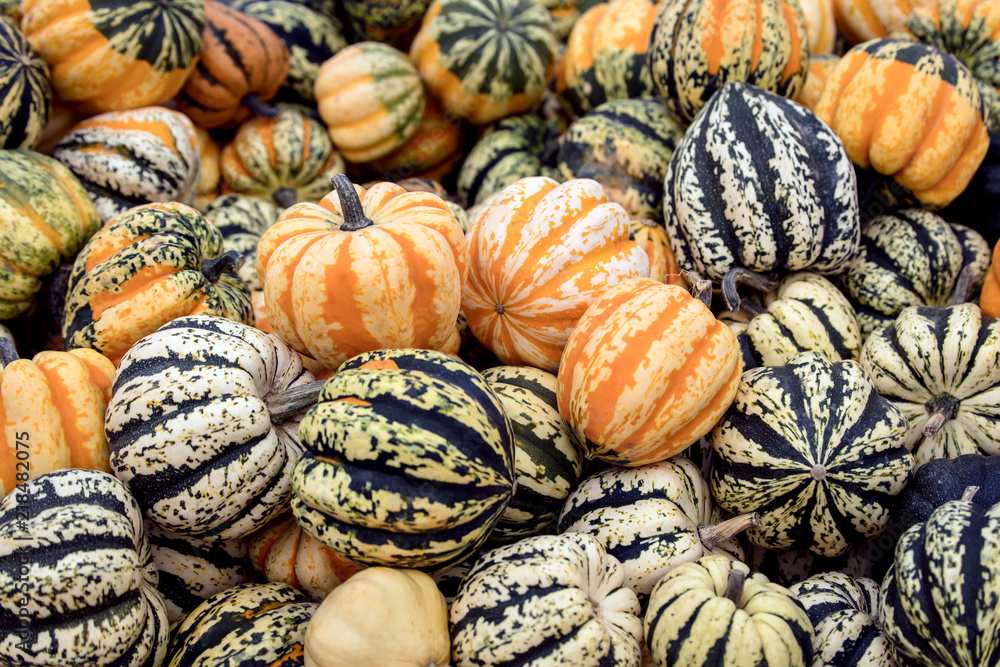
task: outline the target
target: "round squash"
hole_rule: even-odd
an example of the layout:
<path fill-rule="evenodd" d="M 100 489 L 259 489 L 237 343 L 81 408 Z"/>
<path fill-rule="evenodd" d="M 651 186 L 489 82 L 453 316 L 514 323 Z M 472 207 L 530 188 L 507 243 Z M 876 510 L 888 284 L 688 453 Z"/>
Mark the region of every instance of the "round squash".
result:
<path fill-rule="evenodd" d="M 834 17 L 838 30 L 849 46 L 868 41 L 887 37 L 904 27 L 908 16 L 919 7 L 932 4 L 926 0 L 834 0 Z"/>
<path fill-rule="evenodd" d="M 400 49 L 408 49 L 420 25 L 422 17 L 426 12 L 431 0 L 339 0 L 338 4 L 342 9 L 348 25 L 359 39 L 385 43 Z"/>
<path fill-rule="evenodd" d="M 238 277 L 245 282 L 252 296 L 263 289 L 256 270 L 256 252 L 260 236 L 278 220 L 280 210 L 266 198 L 230 194 L 220 196 L 212 200 L 204 210 L 205 217 L 217 226 L 223 237 L 223 252 L 236 251 L 244 257 L 244 262 L 237 272 Z"/>
<path fill-rule="evenodd" d="M 423 114 L 413 134 L 397 148 L 388 154 L 366 164 L 367 169 L 374 173 L 379 180 L 391 180 L 397 182 L 409 179 L 427 179 L 439 181 L 448 178 L 465 156 L 464 147 L 464 125 L 454 117 L 446 117 L 438 102 L 428 96 Z M 439 193 L 442 198 L 447 198 L 447 193 Z"/>
<path fill-rule="evenodd" d="M 207 129 L 194 125 L 195 133 L 200 149 L 200 162 L 201 166 L 199 179 L 194 200 L 194 207 L 204 212 L 205 206 L 221 193 L 221 175 L 220 164 L 221 146 L 211 135 Z"/>
<path fill-rule="evenodd" d="M 808 78 L 812 76 L 811 59 L 819 55 L 832 53 L 838 45 L 838 32 L 836 22 L 835 0 L 801 0 L 800 3 L 805 21 L 810 53 L 810 65 L 809 74 L 806 80 L 806 86 L 808 86 Z"/>
<path fill-rule="evenodd" d="M 633 218 L 629 222 L 629 238 L 639 244 L 645 251 L 650 263 L 650 272 L 649 277 L 659 282 L 676 285 L 685 286 L 686 281 L 682 274 L 672 250 L 667 232 L 663 225 L 649 218 Z"/>
<path fill-rule="evenodd" d="M 817 54 L 812 56 L 806 81 L 795 100 L 810 110 L 815 112 L 816 105 L 820 97 L 830 74 L 840 60 L 840 56 L 831 54 Z"/>
<path fill-rule="evenodd" d="M 52 107 L 52 96 L 47 62 L 37 54 L 16 24 L 12 21 L 0 20 L 0 149 L 34 149 L 40 141 Z"/>

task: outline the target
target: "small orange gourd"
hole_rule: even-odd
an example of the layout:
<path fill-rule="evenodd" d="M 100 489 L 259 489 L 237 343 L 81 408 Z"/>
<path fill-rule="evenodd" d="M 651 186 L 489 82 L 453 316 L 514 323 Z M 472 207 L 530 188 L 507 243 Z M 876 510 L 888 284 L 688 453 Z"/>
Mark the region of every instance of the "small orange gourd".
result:
<path fill-rule="evenodd" d="M 993 247 L 992 260 L 983 285 L 980 297 L 980 308 L 985 316 L 995 318 L 1000 316 L 1000 241 Z"/>

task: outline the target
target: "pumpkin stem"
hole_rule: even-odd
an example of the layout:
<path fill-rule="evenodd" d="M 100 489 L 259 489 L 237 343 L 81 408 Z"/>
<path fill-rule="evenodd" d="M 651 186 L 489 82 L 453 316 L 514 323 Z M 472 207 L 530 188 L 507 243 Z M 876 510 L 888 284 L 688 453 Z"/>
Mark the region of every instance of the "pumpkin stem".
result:
<path fill-rule="evenodd" d="M 700 301 L 710 310 L 712 302 L 712 285 L 711 281 L 700 274 L 686 269 L 681 271 L 681 275 L 688 283 L 691 287 L 690 290 L 692 297 Z"/>
<path fill-rule="evenodd" d="M 737 516 L 713 525 L 700 526 L 698 530 L 700 539 L 706 551 L 713 549 L 719 543 L 729 539 L 751 527 L 756 527 L 762 524 L 761 516 L 755 512 Z"/>
<path fill-rule="evenodd" d="M 266 118 L 275 118 L 280 115 L 280 110 L 277 106 L 270 105 L 261 100 L 256 91 L 246 95 L 240 102 L 249 109 L 254 115 Z"/>
<path fill-rule="evenodd" d="M 724 596 L 732 601 L 739 607 L 747 574 L 741 569 L 734 567 L 730 568 L 727 586 Z"/>
<path fill-rule="evenodd" d="M 928 419 L 923 428 L 923 436 L 928 438 L 933 437 L 941 430 L 947 421 L 953 417 L 955 412 L 961 404 L 960 400 L 952 395 L 947 393 L 943 393 L 936 396 L 926 403 L 925 407 L 930 414 Z"/>
<path fill-rule="evenodd" d="M 279 207 L 288 208 L 298 203 L 296 192 L 294 189 L 286 187 L 281 187 L 274 191 L 272 195 L 272 198 Z"/>
<path fill-rule="evenodd" d="M 234 272 L 241 268 L 245 260 L 244 255 L 234 250 L 230 250 L 214 258 L 210 258 L 203 260 L 201 267 L 201 272 L 209 282 L 214 283 L 218 282 L 224 272 Z"/>
<path fill-rule="evenodd" d="M 20 358 L 13 343 L 9 338 L 0 338 L 0 368 L 4 367 Z"/>
<path fill-rule="evenodd" d="M 777 281 L 761 273 L 753 272 L 741 267 L 737 267 L 727 272 L 722 281 L 722 291 L 725 304 L 727 309 L 733 311 L 739 310 L 741 301 L 738 291 L 738 285 L 746 285 L 762 292 L 770 292 L 776 290 L 778 286 Z"/>
<path fill-rule="evenodd" d="M 946 306 L 956 305 L 967 302 L 973 290 L 977 275 L 977 270 L 975 266 L 970 264 L 965 266 L 960 272 L 956 280 L 952 294 L 946 304 Z"/>
<path fill-rule="evenodd" d="M 976 486 L 969 486 L 964 489 L 961 499 L 963 501 L 971 502 L 976 493 L 979 491 L 980 487 Z"/>
<path fill-rule="evenodd" d="M 286 421 L 294 415 L 317 403 L 319 394 L 326 382 L 325 380 L 317 380 L 287 390 L 267 400 L 267 406 L 272 423 L 280 423 Z"/>
<path fill-rule="evenodd" d="M 751 318 L 766 313 L 768 310 L 754 299 L 748 299 L 750 298 L 741 300 L 740 305 L 740 309 L 744 312 L 748 314 Z"/>
<path fill-rule="evenodd" d="M 350 179 L 345 174 L 335 174 L 331 179 L 334 188 L 338 194 L 341 204 L 341 210 L 345 221 L 339 228 L 343 231 L 357 231 L 373 225 L 373 221 L 366 217 L 359 197 Z"/>

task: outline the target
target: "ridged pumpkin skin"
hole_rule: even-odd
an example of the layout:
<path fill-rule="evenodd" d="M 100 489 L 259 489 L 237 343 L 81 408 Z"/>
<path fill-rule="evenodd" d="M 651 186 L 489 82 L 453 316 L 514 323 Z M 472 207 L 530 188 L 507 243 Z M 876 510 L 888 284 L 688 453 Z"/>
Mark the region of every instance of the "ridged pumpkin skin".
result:
<path fill-rule="evenodd" d="M 809 74 L 811 77 L 811 60 L 818 55 L 832 53 L 837 45 L 838 34 L 835 15 L 835 0 L 801 0 L 800 3 L 805 21 L 810 53 L 810 70 Z M 806 84 L 808 86 L 808 76 Z"/>
<path fill-rule="evenodd" d="M 634 592 L 624 585 L 624 570 L 616 558 L 607 553 L 599 541 L 590 535 L 566 534 L 533 536 L 482 554 L 464 578 L 450 607 L 450 625 L 452 641 L 452 664 L 456 667 L 486 666 L 511 667 L 549 660 L 554 664 L 570 664 L 580 667 L 636 667 L 640 664 L 642 628 L 639 603 Z M 512 594 L 498 595 L 496 591 L 508 591 Z"/>
<path fill-rule="evenodd" d="M 22 29 L 34 48 L 49 64 L 52 86 L 57 98 L 88 114 L 164 104 L 181 89 L 202 53 L 202 32 L 207 21 L 202 0 L 138 0 L 126 3 L 112 0 L 26 0 L 21 3 L 24 14 Z"/>
<path fill-rule="evenodd" d="M 301 449 L 296 432 L 303 412 L 272 416 L 274 402 L 282 393 L 313 381 L 313 375 L 304 369 L 299 356 L 275 336 L 219 317 L 199 316 L 177 318 L 132 346 L 118 368 L 105 421 L 114 473 L 128 485 L 147 517 L 163 529 L 188 536 L 236 539 L 253 533 L 286 508 L 290 492 L 290 473 Z"/>
<path fill-rule="evenodd" d="M 530 109 L 540 98 L 555 67 L 557 47 L 548 12 L 533 0 L 434 0 L 424 15 L 421 27 L 410 48 L 409 55 L 429 91 L 441 101 L 446 112 L 476 124 L 485 124 Z"/>
<path fill-rule="evenodd" d="M 52 99 L 48 65 L 33 49 L 15 22 L 0 19 L 0 149 L 34 149 L 40 141 L 51 111 Z"/>
<path fill-rule="evenodd" d="M 833 362 L 814 352 L 803 353 L 784 366 L 756 368 L 744 373 L 734 404 L 710 436 L 714 451 L 711 485 L 713 498 L 725 510 L 738 514 L 759 511 L 763 525 L 748 530 L 745 535 L 756 545 L 772 549 L 802 548 L 827 557 L 843 554 L 850 545 L 877 535 L 887 525 L 889 504 L 909 480 L 914 461 L 906 446 L 906 420 L 901 411 L 876 393 L 873 384 L 861 366 L 853 360 Z"/>
<path fill-rule="evenodd" d="M 592 457 L 621 466 L 638 466 L 664 460 L 684 450 L 710 431 L 732 402 L 738 387 L 743 366 L 735 335 L 700 302 L 679 286 L 663 284 L 649 278 L 633 278 L 606 289 L 577 323 L 569 337 L 559 365 L 559 410 Z"/>
<path fill-rule="evenodd" d="M 872 40 L 884 38 L 904 27 L 908 16 L 911 12 L 923 5 L 931 5 L 925 0 L 834 0 L 834 16 L 838 30 L 849 46 Z"/>
<path fill-rule="evenodd" d="M 378 179 L 398 182 L 403 179 L 428 179 L 440 181 L 448 176 L 465 156 L 463 126 L 452 117 L 446 117 L 438 102 L 427 97 L 422 117 L 412 135 L 392 152 L 367 164 L 368 169 L 376 174 Z"/>
<path fill-rule="evenodd" d="M 150 546 L 143 531 L 141 511 L 122 483 L 111 475 L 98 471 L 69 469 L 48 473 L 26 484 L 0 502 L 0 543 L 5 544 L 0 559 L 0 584 L 4 592 L 5 606 L 0 618 L 0 653 L 9 664 L 90 667 L 97 665 L 161 665 L 166 657 L 169 631 L 163 599 L 157 591 L 158 571 L 150 556 Z"/>
<path fill-rule="evenodd" d="M 895 552 L 895 561 L 882 583 L 879 604 L 879 620 L 901 664 L 940 664 L 966 667 L 1000 664 L 1000 606 L 993 603 L 1000 597 L 1000 503 L 985 510 L 971 503 L 959 500 L 946 503 L 935 510 L 926 522 L 911 527 L 901 538 Z"/>
<path fill-rule="evenodd" d="M 649 218 L 633 218 L 629 222 L 630 239 L 636 242 L 645 250 L 650 263 L 650 272 L 649 277 L 662 283 L 686 286 L 686 281 L 682 276 L 671 246 L 667 232 L 663 225 Z"/>
<path fill-rule="evenodd" d="M 574 24 L 559 62 L 555 87 L 559 94 L 579 116 L 608 101 L 615 99 L 636 99 L 654 96 L 650 72 L 647 66 L 647 52 L 658 6 L 649 0 L 613 0 L 598 4 L 584 12 Z"/>
<path fill-rule="evenodd" d="M 880 174 L 891 177 L 910 192 L 923 206 L 934 208 L 946 206 L 964 190 L 985 156 L 989 143 L 986 125 L 986 111 L 975 80 L 967 68 L 954 56 L 922 43 L 898 39 L 884 39 L 862 43 L 848 51 L 830 74 L 814 112 L 838 134 L 853 164 L 862 168 L 870 167 Z M 929 117 L 940 119 L 932 125 L 924 121 Z"/>
<path fill-rule="evenodd" d="M 347 47 L 322 64 L 316 78 L 314 92 L 319 112 L 337 149 L 349 162 L 364 163 L 385 156 L 403 144 L 416 131 L 425 107 L 426 95 L 418 73 L 402 52 L 388 45 L 377 42 L 363 42 Z"/>
<path fill-rule="evenodd" d="M 424 348 L 458 352 L 459 337 L 456 325 L 468 263 L 466 243 L 460 225 L 439 196 L 423 192 L 408 192 L 396 185 L 382 181 L 368 190 L 353 185 L 370 225 L 350 232 L 342 228 L 348 218 L 336 189 L 318 204 L 302 203 L 285 210 L 278 222 L 261 237 L 257 253 L 258 274 L 263 283 L 268 317 L 275 332 L 296 349 L 333 370 L 349 358 L 366 351 L 384 348 Z"/>
<path fill-rule="evenodd" d="M 201 147 L 193 123 L 185 114 L 163 107 L 146 107 L 139 109 L 103 113 L 83 121 L 70 129 L 54 147 L 52 155 L 74 173 L 87 190 L 103 223 L 133 207 L 153 202 L 177 202 L 192 206 L 201 177 Z"/>
<path fill-rule="evenodd" d="M 984 314 L 988 317 L 1000 317 L 1000 242 L 994 244 L 992 253 L 990 266 L 983 284 L 980 295 L 979 304 Z"/>
<path fill-rule="evenodd" d="M 684 0 L 660 3 L 650 40 L 647 62 L 650 69 L 654 90 L 669 112 L 684 123 L 691 123 L 698 112 L 727 82 L 745 82 L 787 98 L 794 98 L 804 83 L 809 66 L 810 54 L 804 14 L 798 2 L 781 0 Z"/>
<path fill-rule="evenodd" d="M 811 59 L 806 81 L 795 100 L 813 112 L 825 86 L 827 79 L 840 60 L 841 56 L 830 54 L 814 54 Z"/>
<path fill-rule="evenodd" d="M 719 282 L 731 268 L 742 267 L 759 272 L 807 270 L 823 274 L 840 273 L 856 252 L 860 231 L 855 171 L 838 138 L 816 115 L 795 102 L 748 84 L 729 82 L 712 98 L 689 128 L 675 151 L 664 182 L 664 218 L 678 264 Z"/>
<path fill-rule="evenodd" d="M 339 0 L 338 4 L 342 9 L 348 25 L 355 34 L 361 39 L 385 43 L 400 49 L 407 49 L 420 26 L 422 17 L 426 12 L 431 0 Z"/>
<path fill-rule="evenodd" d="M 243 667 L 271 667 L 303 664 L 304 638 L 309 621 L 318 608 L 319 603 L 306 600 L 302 594 L 284 583 L 247 583 L 230 588 L 209 598 L 172 626 L 168 657 L 163 667 L 186 667 L 192 665 L 239 665 Z"/>
<path fill-rule="evenodd" d="M 42 279 L 54 272 L 61 263 L 72 258 L 101 227 L 101 221 L 86 191 L 73 173 L 57 161 L 43 154 L 27 150 L 0 150 L 0 217 L 3 221 L 0 231 L 0 319 L 9 319 L 28 311 L 42 287 Z"/>
<path fill-rule="evenodd" d="M 0 427 L 4 442 L 0 447 L 0 499 L 17 485 L 51 471 L 69 468 L 95 469 L 110 473 L 108 443 L 104 431 L 104 417 L 115 372 L 115 366 L 102 355 L 90 349 L 78 349 L 70 352 L 42 351 L 29 360 L 19 359 L 7 364 L 0 372 Z"/>
<path fill-rule="evenodd" d="M 216 197 L 204 210 L 205 217 L 218 227 L 223 237 L 223 252 L 235 250 L 244 256 L 244 264 L 236 271 L 240 279 L 244 281 L 252 295 L 263 288 L 256 271 L 256 252 L 261 235 L 276 222 L 280 214 L 278 209 L 270 200 L 251 196 L 229 194 Z"/>
<path fill-rule="evenodd" d="M 190 117 L 196 124 L 208 128 L 235 126 L 251 116 L 252 111 L 244 101 L 251 96 L 260 102 L 267 102 L 273 98 L 284 83 L 290 69 L 290 52 L 271 28 L 264 23 L 216 0 L 204 0 L 206 23 L 203 34 L 204 46 L 200 59 L 177 97 L 178 109 Z"/>
<path fill-rule="evenodd" d="M 488 536 L 514 493 L 514 443 L 510 423 L 498 398 L 482 377 L 463 361 L 437 351 L 395 349 L 364 353 L 348 360 L 324 386 L 317 405 L 307 413 L 298 432 L 306 449 L 292 473 L 294 516 L 303 529 L 334 550 L 364 564 L 418 569 L 431 572 L 443 571 L 473 554 Z"/>
<path fill-rule="evenodd" d="M 649 275 L 649 262 L 642 248 L 628 238 L 628 216 L 621 206 L 608 201 L 601 185 L 591 179 L 576 179 L 560 184 L 548 177 L 523 178 L 500 192 L 479 215 L 469 233 L 470 272 L 462 302 L 463 311 L 476 338 L 508 365 L 530 365 L 555 373 L 567 339 L 588 306 L 607 288 L 627 278 Z"/>
<path fill-rule="evenodd" d="M 200 149 L 200 159 L 201 169 L 193 206 L 199 210 L 204 211 L 206 205 L 220 194 L 221 184 L 220 158 L 221 152 L 221 146 L 210 134 L 208 130 L 199 126 L 194 126 L 195 132 Z"/>
<path fill-rule="evenodd" d="M 62 332 L 67 349 L 86 347 L 96 349 L 117 364 L 123 355 L 136 341 L 174 319 L 187 315 L 216 315 L 247 324 L 254 322 L 249 290 L 221 257 L 223 236 L 214 225 L 193 208 L 173 202 L 139 205 L 106 224 L 88 243 L 76 258 L 68 280 Z"/>

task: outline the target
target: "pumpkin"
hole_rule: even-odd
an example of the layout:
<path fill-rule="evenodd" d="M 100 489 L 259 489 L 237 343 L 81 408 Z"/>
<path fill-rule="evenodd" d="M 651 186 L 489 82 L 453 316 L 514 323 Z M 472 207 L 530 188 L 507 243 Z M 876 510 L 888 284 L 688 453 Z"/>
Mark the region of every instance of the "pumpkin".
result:
<path fill-rule="evenodd" d="M 203 51 L 202 32 L 206 25 L 206 14 L 202 0 L 139 0 L 123 3 L 112 0 L 22 0 L 23 17 L 21 27 L 32 46 L 49 64 L 52 87 L 57 97 L 87 115 L 164 104 L 180 91 Z"/>
<path fill-rule="evenodd" d="M 631 216 L 662 219 L 663 182 L 672 154 L 684 135 L 686 129 L 666 112 L 660 103 L 651 99 L 620 99 L 603 103 L 571 124 L 560 140 L 557 164 L 563 180 L 575 178 L 590 178 L 602 184 L 609 200 L 622 205 Z"/>
<path fill-rule="evenodd" d="M 161 665 L 166 654 L 169 629 L 163 600 L 156 589 L 158 575 L 143 528 L 141 511 L 120 480 L 100 471 L 69 469 L 50 472 L 26 483 L 0 501 L 0 580 L 4 588 L 5 607 L 0 619 L 0 653 L 9 664 L 84 667 L 119 664 Z"/>
<path fill-rule="evenodd" d="M 0 361 L 4 362 L 0 376 L 0 422 L 6 446 L 0 448 L 0 497 L 11 492 L 15 485 L 51 471 L 67 468 L 84 468 L 109 472 L 107 440 L 104 433 L 104 416 L 115 371 L 114 365 L 102 355 L 90 349 L 80 349 L 69 352 L 41 351 L 30 360 L 18 359 L 12 343 L 0 339 Z"/>
<path fill-rule="evenodd" d="M 863 226 L 859 250 L 838 280 L 844 293 L 853 303 L 863 335 L 891 324 L 907 306 L 943 307 L 951 303 L 965 302 L 984 278 L 990 261 L 990 250 L 984 239 L 976 232 L 962 225 L 951 224 L 930 211 L 919 209 L 899 209 L 890 214 L 877 216 Z"/>
<path fill-rule="evenodd" d="M 784 665 L 790 667 L 807 667 L 812 664 L 814 633 L 811 622 L 802 605 L 788 589 L 772 583 L 758 573 L 750 574 L 746 565 L 718 555 L 707 555 L 694 562 L 680 564 L 658 581 L 651 594 L 644 618 L 645 640 L 658 667 L 681 664 L 694 667 L 724 664 L 741 664 Z"/>
<path fill-rule="evenodd" d="M 584 12 L 574 24 L 559 62 L 555 88 L 576 114 L 582 115 L 610 100 L 647 98 L 655 95 L 647 62 L 647 52 L 658 6 L 649 0 L 612 0 L 598 4 Z"/>
<path fill-rule="evenodd" d="M 879 583 L 867 578 L 853 578 L 838 571 L 816 575 L 791 587 L 790 592 L 796 596 L 808 614 L 814 630 L 814 660 L 828 667 L 889 666 L 896 664 L 890 644 L 878 622 Z"/>
<path fill-rule="evenodd" d="M 217 226 L 223 237 L 223 252 L 236 251 L 244 257 L 244 262 L 236 273 L 253 294 L 263 289 L 256 270 L 256 252 L 260 237 L 279 217 L 279 209 L 267 199 L 242 195 L 220 195 L 205 207 L 204 216 Z"/>
<path fill-rule="evenodd" d="M 811 60 L 819 55 L 832 53 L 838 45 L 838 34 L 836 22 L 835 0 L 802 0 L 800 3 L 805 21 L 810 53 L 810 65 L 809 76 L 812 76 Z M 806 85 L 809 85 L 807 76 Z"/>
<path fill-rule="evenodd" d="M 16 0 L 0 0 L 0 20 L 7 20 L 9 24 L 10 22 L 16 23 L 20 21 L 22 16 L 19 4 Z"/>
<path fill-rule="evenodd" d="M 625 572 L 625 586 L 646 597 L 660 578 L 680 563 L 694 561 L 709 553 L 723 555 L 742 561 L 744 553 L 734 536 L 760 520 L 752 514 L 723 522 L 722 514 L 712 502 L 708 486 L 696 464 L 683 457 L 675 457 L 669 460 L 633 468 L 610 468 L 590 475 L 570 494 L 559 514 L 558 529 L 560 533 L 583 533 L 596 537 L 609 553 L 621 562 Z"/>
<path fill-rule="evenodd" d="M 329 192 L 331 176 L 345 172 L 344 159 L 337 153 L 323 124 L 290 107 L 281 107 L 277 116 L 269 118 L 257 116 L 246 121 L 240 125 L 234 138 L 222 148 L 220 159 L 220 171 L 226 190 L 243 194 L 271 198 L 280 207 L 287 208 L 301 201 L 317 202 Z"/>
<path fill-rule="evenodd" d="M 983 283 L 979 301 L 979 304 L 984 314 L 988 317 L 1000 317 L 1000 243 L 995 243 L 993 248 L 990 265 L 987 274 Z"/>
<path fill-rule="evenodd" d="M 576 179 L 560 184 L 548 177 L 523 178 L 503 190 L 477 217 L 469 234 L 470 269 L 461 307 L 476 338 L 508 365 L 531 365 L 554 373 L 568 337 L 588 306 L 606 289 L 627 278 L 648 275 L 649 263 L 644 250 L 628 238 L 628 216 L 620 205 L 609 202 L 601 186 L 591 179 Z"/>
<path fill-rule="evenodd" d="M 663 225 L 649 218 L 633 218 L 629 221 L 629 238 L 639 244 L 646 252 L 650 265 L 650 278 L 663 283 L 685 286 L 686 282 L 677 264 L 666 229 Z"/>
<path fill-rule="evenodd" d="M 73 126 L 53 148 L 52 156 L 70 169 L 87 190 L 103 223 L 133 207 L 152 202 L 177 202 L 192 206 L 201 177 L 200 145 L 193 123 L 182 113 L 162 107 L 146 107 L 140 109 L 108 112 L 87 119 Z"/>
<path fill-rule="evenodd" d="M 347 359 L 367 350 L 408 347 L 457 351 L 459 341 L 456 323 L 468 261 L 465 240 L 459 224 L 442 200 L 432 193 L 408 192 L 393 184 L 382 182 L 367 190 L 355 186 L 343 175 L 334 176 L 335 189 L 317 205 L 304 203 L 286 210 L 276 224 L 262 235 L 257 254 L 258 273 L 263 283 L 268 317 L 275 332 L 296 349 L 334 370 Z"/>
<path fill-rule="evenodd" d="M 663 284 L 649 278 L 633 278 L 606 289 L 574 326 L 558 366 L 559 410 L 591 456 L 617 465 L 638 466 L 664 460 L 678 453 L 708 433 L 730 405 L 739 386 L 742 363 L 734 334 L 701 303 L 680 286 Z"/>
<path fill-rule="evenodd" d="M 110 221 L 98 231 L 78 255 L 69 276 L 62 328 L 62 333 L 67 349 L 86 347 L 98 350 L 117 364 L 123 355 L 136 341 L 174 319 L 186 315 L 216 315 L 244 323 L 253 322 L 249 291 L 233 270 L 240 260 L 236 252 L 222 253 L 222 236 L 218 229 L 195 209 L 175 202 L 138 205 Z"/>
<path fill-rule="evenodd" d="M 814 576 L 834 572 L 846 574 L 855 578 L 861 577 L 870 579 L 875 577 L 875 566 L 883 554 L 874 542 L 881 541 L 885 533 L 879 538 L 851 545 L 845 553 L 834 557 L 820 556 L 806 549 L 792 549 L 772 550 L 748 544 L 745 550 L 746 557 L 744 561 L 752 571 L 761 573 L 773 582 L 788 587 L 792 586 Z"/>
<path fill-rule="evenodd" d="M 743 82 L 784 97 L 794 98 L 804 83 L 809 66 L 810 54 L 806 23 L 801 4 L 782 0 L 729 0 L 722 2 L 703 0 L 685 0 L 660 3 L 650 39 L 647 58 L 655 94 L 660 98 L 670 113 L 683 123 L 691 123 L 696 115 L 727 82 Z"/>
<path fill-rule="evenodd" d="M 352 45 L 340 51 L 321 65 L 313 88 L 319 112 L 338 151 L 350 162 L 365 163 L 387 155 L 399 147 L 416 132 L 425 108 L 426 95 L 418 73 L 402 52 L 386 44 L 370 41 Z"/>
<path fill-rule="evenodd" d="M 555 67 L 557 46 L 548 12 L 532 0 L 434 0 L 424 14 L 421 26 L 411 45 L 409 55 L 430 93 L 440 100 L 446 113 L 481 125 L 528 110 L 539 100 Z"/>
<path fill-rule="evenodd" d="M 294 516 L 303 529 L 337 552 L 365 564 L 440 572 L 470 556 L 486 540 L 514 493 L 514 445 L 510 422 L 498 398 L 483 378 L 464 362 L 437 351 L 393 349 L 363 353 L 350 359 L 324 384 L 317 406 L 307 413 L 298 432 L 306 449 L 292 473 Z"/>
<path fill-rule="evenodd" d="M 35 302 L 44 278 L 55 272 L 62 262 L 72 259 L 101 226 L 101 221 L 86 191 L 75 176 L 59 162 L 43 154 L 28 150 L 0 150 L 0 217 L 4 222 L 0 231 L 0 319 L 10 319 L 28 311 Z"/>
<path fill-rule="evenodd" d="M 290 495 L 290 473 L 301 449 L 296 432 L 306 406 L 314 405 L 317 387 L 304 393 L 302 387 L 312 382 L 314 376 L 303 368 L 299 356 L 273 335 L 222 318 L 204 315 L 177 318 L 134 344 L 119 364 L 105 421 L 113 470 L 129 487 L 147 517 L 161 528 L 190 537 L 236 539 L 253 533 L 286 508 Z"/>
<path fill-rule="evenodd" d="M 352 560 L 329 549 L 302 529 L 291 516 L 286 514 L 271 521 L 248 539 L 249 555 L 253 568 L 270 582 L 283 582 L 303 592 L 314 600 L 323 601 L 331 592 L 365 568 Z"/>
<path fill-rule="evenodd" d="M 448 177 L 455 169 L 464 157 L 463 143 L 464 137 L 463 126 L 457 119 L 446 117 L 438 102 L 427 97 L 422 117 L 412 135 L 391 153 L 366 164 L 367 168 L 378 175 L 379 180 L 392 180 L 398 183 L 402 180 L 415 179 L 426 179 L 439 181 Z M 447 198 L 447 193 L 439 195 Z"/>
<path fill-rule="evenodd" d="M 359 37 L 359 41 L 366 40 L 385 43 L 400 49 L 407 49 L 420 26 L 422 18 L 430 4 L 430 0 L 340 0 L 339 5 L 342 9 L 349 27 Z"/>
<path fill-rule="evenodd" d="M 211 135 L 207 129 L 194 125 L 195 134 L 200 148 L 200 175 L 194 200 L 194 207 L 204 212 L 205 206 L 220 194 L 221 184 L 221 171 L 220 164 L 221 146 Z"/>
<path fill-rule="evenodd" d="M 537 532 L 552 522 L 582 476 L 584 460 L 580 443 L 558 411 L 556 375 L 532 367 L 498 366 L 482 371 L 483 377 L 496 394 L 510 420 L 514 438 L 516 490 L 491 536 L 497 539 L 520 538 Z"/>
<path fill-rule="evenodd" d="M 513 544 L 488 551 L 477 560 L 461 583 L 449 610 L 452 642 L 452 665 L 459 667 L 477 665 L 512 666 L 544 661 L 588 667 L 630 667 L 639 665 L 642 630 L 639 603 L 634 592 L 624 585 L 624 570 L 619 561 L 606 552 L 598 540 L 590 535 L 576 533 L 553 536 L 542 535 L 525 538 Z M 499 596 L 497 591 L 510 591 Z"/>
<path fill-rule="evenodd" d="M 856 182 L 850 161 L 834 133 L 805 107 L 755 86 L 732 82 L 725 84 L 688 129 L 672 157 L 664 184 L 664 219 L 679 265 L 719 282 L 734 268 L 741 267 L 757 272 L 808 270 L 820 274 L 840 273 L 856 252 L 860 231 Z M 735 308 L 730 289 L 723 286 L 729 308 Z"/>
<path fill-rule="evenodd" d="M 899 39 L 882 39 L 859 44 L 848 51 L 830 74 L 814 109 L 817 116 L 833 129 L 842 141 L 850 160 L 860 168 L 869 168 L 905 187 L 924 207 L 944 207 L 962 193 L 985 156 L 989 141 L 986 125 L 987 114 L 973 76 L 965 66 L 954 56 L 922 43 Z M 926 123 L 924 118 L 936 118 L 936 123 Z"/>
<path fill-rule="evenodd" d="M 842 555 L 850 545 L 878 535 L 889 521 L 889 505 L 910 478 L 914 460 L 906 447 L 906 419 L 900 410 L 879 395 L 863 368 L 854 360 L 831 361 L 815 352 L 804 352 L 782 366 L 761 367 L 744 372 L 734 404 L 712 433 L 714 454 L 711 481 L 712 496 L 724 510 L 735 513 L 760 512 L 763 524 L 745 532 L 751 543 L 770 549 L 807 549 L 822 556 Z"/>
<path fill-rule="evenodd" d="M 838 30 L 849 45 L 855 45 L 872 40 L 887 37 L 904 27 L 909 14 L 921 6 L 932 4 L 926 0 L 834 0 L 834 17 Z"/>
<path fill-rule="evenodd" d="M 247 583 L 232 587 L 207 599 L 172 626 L 166 667 L 181 667 L 189 665 L 225 665 L 247 667 L 271 667 L 282 664 L 303 665 L 304 639 L 307 625 L 320 604 L 307 601 L 302 594 L 286 584 L 276 583 Z"/>
<path fill-rule="evenodd" d="M 548 10 L 552 25 L 553 34 L 561 46 L 564 45 L 572 29 L 580 15 L 580 8 L 577 0 L 535 0 Z"/>
<path fill-rule="evenodd" d="M 831 54 L 817 54 L 812 56 L 806 81 L 795 100 L 810 110 L 815 112 L 816 105 L 829 76 L 840 60 L 840 56 Z"/>
<path fill-rule="evenodd" d="M 305 666 L 310 667 L 366 667 L 377 664 L 419 667 L 443 666 L 449 663 L 451 652 L 446 601 L 431 576 L 417 570 L 375 567 L 360 572 L 333 591 L 317 609 L 307 629 L 305 641 Z"/>
<path fill-rule="evenodd" d="M 263 104 L 273 98 L 284 83 L 290 69 L 290 51 L 268 25 L 216 0 L 205 0 L 204 48 L 200 58 L 177 97 L 178 109 L 187 115 L 197 124 L 207 128 L 232 127 L 249 118 L 251 114 L 273 115 L 273 110 Z"/>
<path fill-rule="evenodd" d="M 25 36 L 13 22 L 0 19 L 0 149 L 34 149 L 41 140 L 44 128 L 48 121 L 52 104 L 52 96 L 48 65 L 32 48 Z"/>

